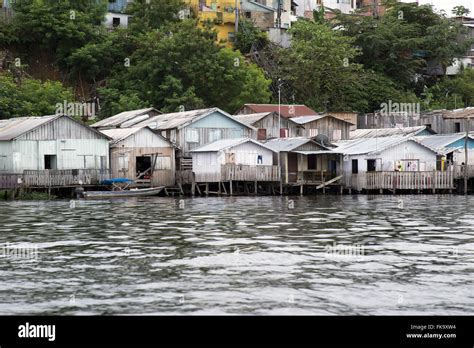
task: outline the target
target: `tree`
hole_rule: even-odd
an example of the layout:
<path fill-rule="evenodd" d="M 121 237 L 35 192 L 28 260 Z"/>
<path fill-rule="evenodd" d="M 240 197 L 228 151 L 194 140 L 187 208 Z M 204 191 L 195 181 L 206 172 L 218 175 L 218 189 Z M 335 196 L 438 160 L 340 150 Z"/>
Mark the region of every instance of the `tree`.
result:
<path fill-rule="evenodd" d="M 350 111 L 354 108 L 360 108 L 353 103 L 359 103 L 359 96 L 354 92 L 362 88 L 360 81 L 356 78 L 361 69 L 361 65 L 353 63 L 360 52 L 352 44 L 353 40 L 344 35 L 340 31 L 336 31 L 324 24 L 320 24 L 308 21 L 295 22 L 290 32 L 292 36 L 292 46 L 286 49 L 282 48 L 279 55 L 279 63 L 282 80 L 287 81 L 297 100 L 317 110 L 345 110 Z M 353 93 L 347 93 L 347 88 L 350 84 Z"/>
<path fill-rule="evenodd" d="M 459 74 L 452 78 L 447 76 L 445 77 L 437 84 L 428 89 L 428 91 L 432 96 L 433 101 L 429 109 L 440 109 L 442 108 L 451 109 L 474 106 L 474 69 L 465 69 Z"/>
<path fill-rule="evenodd" d="M 4 118 L 28 116 L 35 116 L 50 115 L 55 113 L 57 103 L 74 102 L 73 94 L 59 82 L 51 81 L 42 82 L 34 79 L 25 79 L 20 82 L 16 82 L 11 74 L 0 75 L 0 119 Z"/>
<path fill-rule="evenodd" d="M 342 32 L 349 37 L 354 38 L 354 44 L 361 49 L 362 54 L 358 56 L 356 62 L 363 64 L 364 68 L 369 69 L 388 76 L 402 88 L 414 88 L 416 79 L 423 77 L 422 85 L 436 82 L 427 74 L 426 67 L 438 65 L 444 69 L 452 63 L 454 58 L 464 53 L 470 43 L 460 43 L 457 38 L 464 30 L 460 24 L 434 12 L 432 7 L 428 5 L 417 6 L 416 4 L 402 3 L 391 3 L 385 15 L 379 18 L 353 16 L 338 14 L 333 22 L 334 27 L 343 28 Z"/>
<path fill-rule="evenodd" d="M 239 30 L 236 36 L 236 42 L 234 47 L 240 51 L 241 53 L 246 54 L 250 52 L 254 44 L 258 45 L 259 47 L 263 46 L 268 42 L 268 38 L 266 34 L 262 30 L 257 27 L 250 20 L 246 20 L 246 19 L 239 22 Z"/>
<path fill-rule="evenodd" d="M 167 111 L 175 111 L 181 108 L 191 109 L 208 105 L 216 106 L 232 112 L 246 102 L 268 102 L 270 94 L 268 90 L 269 81 L 265 79 L 263 72 L 254 65 L 245 62 L 240 53 L 216 46 L 210 35 L 204 30 L 197 28 L 195 21 L 191 20 L 186 20 L 181 22 L 171 24 L 142 36 L 138 47 L 131 56 L 129 67 L 117 67 L 105 88 L 101 89 L 101 95 L 106 98 L 102 117 L 110 115 L 111 105 L 118 102 L 117 98 L 120 93 L 126 95 L 134 95 L 145 104 L 153 105 Z"/>
<path fill-rule="evenodd" d="M 147 32 L 156 29 L 158 29 L 170 23 L 173 23 L 185 19 L 186 16 L 184 11 L 185 7 L 185 3 L 184 0 L 136 0 L 127 6 L 127 13 L 138 19 L 131 22 L 130 27 L 132 31 L 141 32 Z"/>
<path fill-rule="evenodd" d="M 461 17 L 469 15 L 470 11 L 470 10 L 465 7 L 461 5 L 453 7 L 452 11 L 452 15 L 453 14 L 458 17 Z"/>

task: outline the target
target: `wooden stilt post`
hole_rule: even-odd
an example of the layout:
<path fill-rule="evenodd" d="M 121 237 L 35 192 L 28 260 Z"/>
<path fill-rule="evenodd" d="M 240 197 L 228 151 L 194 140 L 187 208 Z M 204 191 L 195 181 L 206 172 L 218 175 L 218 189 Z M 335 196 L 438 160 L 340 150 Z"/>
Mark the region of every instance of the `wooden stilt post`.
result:
<path fill-rule="evenodd" d="M 256 180 L 254 184 L 255 186 L 255 192 L 254 190 L 255 195 L 258 195 L 258 183 Z"/>
<path fill-rule="evenodd" d="M 229 183 L 230 190 L 230 194 L 232 197 L 233 193 L 233 183 L 231 179 Z"/>
<path fill-rule="evenodd" d="M 303 196 L 304 194 L 304 184 L 301 184 L 300 187 L 300 196 Z"/>
<path fill-rule="evenodd" d="M 209 194 L 209 184 L 210 183 L 206 182 L 205 187 L 206 192 L 206 196 L 210 195 Z"/>

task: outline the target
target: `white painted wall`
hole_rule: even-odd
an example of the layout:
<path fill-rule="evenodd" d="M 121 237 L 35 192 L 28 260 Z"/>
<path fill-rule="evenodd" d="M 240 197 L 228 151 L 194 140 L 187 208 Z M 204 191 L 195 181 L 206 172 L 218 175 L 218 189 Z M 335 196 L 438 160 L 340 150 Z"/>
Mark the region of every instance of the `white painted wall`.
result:
<path fill-rule="evenodd" d="M 44 141 L 24 140 L 20 140 L 8 142 L 0 142 L 0 156 L 5 164 L 3 171 L 5 172 L 21 174 L 25 170 L 44 170 L 44 155 L 57 155 L 57 169 L 100 169 L 100 157 L 106 156 L 106 163 L 108 169 L 109 157 L 109 146 L 107 139 L 69 139 L 67 140 L 48 140 Z"/>
<path fill-rule="evenodd" d="M 129 17 L 131 16 L 124 14 L 108 12 L 107 14 L 106 12 L 105 20 L 104 24 L 106 28 L 113 28 L 113 18 L 119 18 L 120 20 L 120 26 L 118 27 L 124 28 L 128 27 Z"/>
<path fill-rule="evenodd" d="M 385 150 L 378 154 L 370 156 L 366 154 L 360 155 L 355 155 L 343 156 L 348 159 L 343 161 L 343 169 L 345 174 L 350 175 L 352 174 L 352 160 L 357 159 L 358 161 L 358 174 L 367 172 L 367 159 L 380 159 L 377 164 L 377 171 L 394 171 L 397 161 L 419 160 L 419 164 L 418 171 L 429 171 L 436 170 L 436 154 L 427 148 L 413 141 L 406 141 L 406 142 Z"/>

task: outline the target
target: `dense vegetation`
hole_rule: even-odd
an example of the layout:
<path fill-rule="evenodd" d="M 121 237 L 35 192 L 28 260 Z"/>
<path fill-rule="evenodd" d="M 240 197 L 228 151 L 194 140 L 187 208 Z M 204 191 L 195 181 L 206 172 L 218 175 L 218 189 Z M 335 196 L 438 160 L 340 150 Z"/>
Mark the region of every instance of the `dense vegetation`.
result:
<path fill-rule="evenodd" d="M 421 102 L 423 109 L 454 108 L 474 105 L 474 70 L 467 70 L 452 78 L 443 74 L 454 58 L 463 55 L 470 43 L 457 40 L 464 30 L 461 24 L 433 11 L 431 7 L 402 3 L 388 3 L 387 13 L 379 18 L 338 14 L 330 21 L 324 20 L 323 11 L 315 12 L 313 21 L 300 20 L 291 28 L 292 44 L 291 48 L 276 48 L 268 43 L 266 36 L 246 20 L 242 21 L 234 50 L 215 43 L 216 34 L 212 27 L 199 25 L 197 20 L 184 15 L 185 0 L 138 0 L 128 6 L 128 11 L 134 18 L 128 28 L 109 32 L 100 25 L 106 12 L 107 0 L 16 0 L 13 6 L 16 14 L 11 22 L 0 25 L 0 62 L 4 56 L 4 69 L 0 71 L 0 118 L 54 113 L 56 102 L 100 100 L 100 117 L 106 117 L 124 110 L 152 106 L 167 111 L 216 106 L 233 113 L 242 103 L 263 103 L 277 100 L 275 85 L 281 85 L 286 101 L 305 104 L 317 110 L 370 112 L 378 109 L 383 102 Z M 256 42 L 259 48 L 268 47 L 261 52 L 269 63 L 258 67 L 245 57 Z M 456 7 L 454 14 L 467 15 L 467 9 Z"/>

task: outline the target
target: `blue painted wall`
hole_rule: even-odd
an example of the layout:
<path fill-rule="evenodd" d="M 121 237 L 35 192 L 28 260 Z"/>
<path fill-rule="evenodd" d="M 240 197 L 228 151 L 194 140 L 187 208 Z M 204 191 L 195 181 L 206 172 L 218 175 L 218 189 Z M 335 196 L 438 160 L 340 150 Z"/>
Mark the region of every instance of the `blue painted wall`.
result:
<path fill-rule="evenodd" d="M 215 112 L 211 114 L 196 122 L 192 123 L 189 127 L 198 128 L 223 128 L 240 129 L 244 130 L 248 128 L 242 124 L 237 122 L 218 112 Z"/>
<path fill-rule="evenodd" d="M 116 0 L 113 2 L 109 2 L 108 7 L 108 11 L 110 12 L 114 12 L 119 13 L 124 12 L 124 11 L 127 6 L 127 0 Z"/>
<path fill-rule="evenodd" d="M 451 147 L 464 147 L 465 143 L 465 139 L 461 139 L 452 143 L 447 146 L 448 148 Z M 470 138 L 469 137 L 468 144 L 468 149 L 474 149 L 474 140 Z"/>

